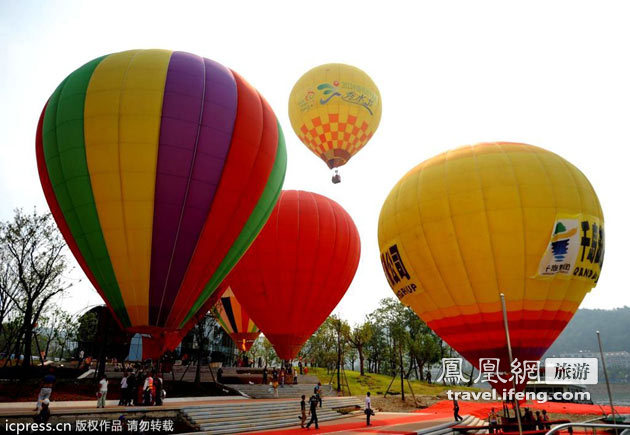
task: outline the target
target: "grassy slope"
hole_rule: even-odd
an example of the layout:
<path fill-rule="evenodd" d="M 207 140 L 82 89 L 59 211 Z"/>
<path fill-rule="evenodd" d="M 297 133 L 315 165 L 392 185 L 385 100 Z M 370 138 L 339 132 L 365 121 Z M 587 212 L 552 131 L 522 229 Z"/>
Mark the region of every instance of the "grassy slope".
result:
<path fill-rule="evenodd" d="M 352 395 L 359 396 L 364 396 L 368 390 L 374 395 L 379 393 L 382 394 L 386 391 L 388 386 L 392 379 L 391 376 L 368 373 L 364 376 L 360 376 L 360 372 L 354 371 L 346 370 L 346 374 Z M 444 385 L 440 384 L 430 384 L 415 380 L 411 381 L 414 394 L 435 396 L 448 390 L 467 391 L 478 391 L 478 389 L 469 387 Z M 321 368 L 309 367 L 309 375 L 312 374 L 318 376 L 323 385 L 328 383 L 332 375 L 326 373 L 326 368 Z M 400 379 L 398 376 L 390 388 L 390 392 L 400 393 Z M 333 388 L 336 388 L 336 375 L 332 379 Z M 408 392 L 408 385 L 405 380 L 405 391 Z"/>

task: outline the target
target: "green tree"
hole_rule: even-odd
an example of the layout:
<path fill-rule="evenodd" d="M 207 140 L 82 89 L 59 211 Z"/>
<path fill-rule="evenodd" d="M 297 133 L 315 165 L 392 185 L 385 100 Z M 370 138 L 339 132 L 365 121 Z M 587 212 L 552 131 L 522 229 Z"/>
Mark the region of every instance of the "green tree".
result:
<path fill-rule="evenodd" d="M 12 278 L 18 284 L 18 290 L 15 295 L 9 297 L 15 307 L 20 313 L 23 319 L 21 330 L 17 341 L 16 350 L 23 349 L 24 358 L 23 365 L 26 369 L 31 363 L 33 330 L 54 297 L 60 295 L 71 286 L 62 278 L 67 269 L 67 261 L 64 254 L 66 246 L 54 223 L 50 214 L 38 214 L 36 210 L 28 214 L 17 208 L 12 221 L 0 223 L 0 248 L 2 258 Z"/>
<path fill-rule="evenodd" d="M 364 369 L 365 349 L 373 334 L 373 329 L 372 324 L 366 321 L 362 324 L 356 326 L 347 334 L 347 339 L 351 346 L 357 351 L 359 359 L 360 375 L 363 376 L 365 375 Z"/>

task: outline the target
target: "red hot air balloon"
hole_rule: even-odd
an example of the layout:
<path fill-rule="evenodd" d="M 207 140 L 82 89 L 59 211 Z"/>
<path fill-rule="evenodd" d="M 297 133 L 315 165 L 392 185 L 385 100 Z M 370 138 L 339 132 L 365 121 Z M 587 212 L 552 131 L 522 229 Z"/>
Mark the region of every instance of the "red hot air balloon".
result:
<path fill-rule="evenodd" d="M 350 215 L 337 203 L 319 194 L 301 191 L 283 191 L 269 219 L 250 248 L 222 284 L 223 288 L 230 287 L 249 315 L 273 345 L 279 357 L 285 361 L 295 358 L 303 344 L 323 322 L 345 294 L 356 272 L 360 255 L 360 240 L 358 231 Z"/>
<path fill-rule="evenodd" d="M 349 214 L 336 202 L 315 193 L 290 190 L 283 191 L 269 219 L 250 248 L 223 283 L 224 288 L 230 287 L 247 312 L 273 345 L 279 357 L 286 360 L 295 358 L 304 343 L 322 323 L 339 302 L 350 285 L 357 269 L 361 252 L 361 243 L 357 229 Z"/>

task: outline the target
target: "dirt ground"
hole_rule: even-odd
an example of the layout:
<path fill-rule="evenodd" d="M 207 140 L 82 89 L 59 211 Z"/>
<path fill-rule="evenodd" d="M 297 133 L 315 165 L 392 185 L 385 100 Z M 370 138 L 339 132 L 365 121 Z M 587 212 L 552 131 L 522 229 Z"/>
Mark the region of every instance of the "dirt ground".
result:
<path fill-rule="evenodd" d="M 400 394 L 394 395 L 388 395 L 386 398 L 381 395 L 376 395 L 372 397 L 372 405 L 375 410 L 383 412 L 413 412 L 421 410 L 430 406 L 435 403 L 446 399 L 446 395 L 431 396 L 421 395 L 415 395 L 415 403 L 414 398 L 410 393 L 405 393 L 405 401 L 403 402 Z"/>

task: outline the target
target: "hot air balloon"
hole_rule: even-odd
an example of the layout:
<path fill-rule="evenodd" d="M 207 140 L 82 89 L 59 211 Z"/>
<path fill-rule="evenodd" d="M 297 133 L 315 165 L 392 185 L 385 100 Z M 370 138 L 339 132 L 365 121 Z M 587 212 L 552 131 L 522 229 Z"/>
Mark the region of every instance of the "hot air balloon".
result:
<path fill-rule="evenodd" d="M 302 191 L 283 191 L 268 221 L 252 245 L 220 287 L 225 288 L 230 287 L 244 308 L 274 347 L 278 356 L 284 360 L 294 359 L 303 344 L 323 322 L 342 298 L 351 283 L 357 268 L 360 255 L 360 241 L 358 232 L 350 216 L 339 204 L 321 195 Z"/>
<path fill-rule="evenodd" d="M 584 297 L 598 281 L 604 254 L 604 219 L 596 192 L 582 172 L 559 155 L 531 145 L 500 142 L 467 146 L 438 155 L 414 167 L 393 188 L 382 207 L 378 229 L 381 260 L 388 282 L 398 298 L 421 318 L 443 339 L 479 369 L 480 359 L 498 358 L 501 372 L 508 372 L 509 362 L 499 293 L 505 294 L 510 337 L 514 358 L 521 362 L 538 361 L 571 319 Z"/>
<path fill-rule="evenodd" d="M 251 243 L 268 217 L 279 195 L 286 168 L 286 153 L 282 131 L 271 108 L 258 92 L 235 72 L 211 60 L 187 53 L 162 50 L 132 50 L 99 57 L 76 70 L 63 81 L 49 99 L 42 113 L 37 131 L 36 152 L 41 183 L 51 211 L 74 256 L 117 320 L 128 332 L 151 334 L 158 344 L 154 348 L 174 347 L 201 309 L 211 307 L 216 301 L 215 289 Z"/>
<path fill-rule="evenodd" d="M 223 294 L 216 305 L 216 316 L 217 320 L 222 327 L 229 335 L 240 351 L 247 352 L 251 347 L 260 334 L 260 331 L 239 302 L 229 287 Z"/>
<path fill-rule="evenodd" d="M 291 92 L 289 102 L 289 114 L 292 126 L 296 134 L 305 145 L 332 169 L 342 166 L 370 140 L 377 128 L 381 117 L 381 99 L 378 88 L 366 73 L 355 67 L 343 64 L 326 64 L 314 68 L 303 75 L 294 86 Z M 339 174 L 335 171 L 333 183 L 341 182 Z"/>

